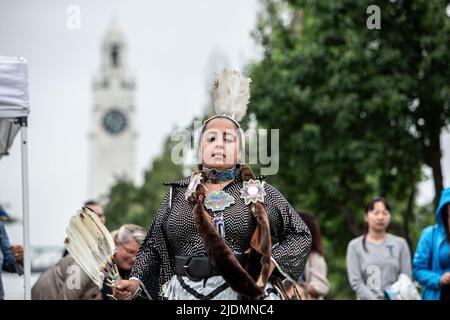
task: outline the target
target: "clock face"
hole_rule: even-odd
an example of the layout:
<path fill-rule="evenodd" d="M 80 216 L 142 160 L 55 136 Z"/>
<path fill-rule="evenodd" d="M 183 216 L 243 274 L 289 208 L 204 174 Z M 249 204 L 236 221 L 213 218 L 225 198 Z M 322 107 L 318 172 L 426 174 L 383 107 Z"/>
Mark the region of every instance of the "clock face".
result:
<path fill-rule="evenodd" d="M 125 129 L 127 125 L 127 120 L 125 114 L 118 110 L 110 110 L 104 115 L 103 120 L 103 125 L 106 131 L 111 134 L 114 135 L 118 134 L 125 130 Z"/>

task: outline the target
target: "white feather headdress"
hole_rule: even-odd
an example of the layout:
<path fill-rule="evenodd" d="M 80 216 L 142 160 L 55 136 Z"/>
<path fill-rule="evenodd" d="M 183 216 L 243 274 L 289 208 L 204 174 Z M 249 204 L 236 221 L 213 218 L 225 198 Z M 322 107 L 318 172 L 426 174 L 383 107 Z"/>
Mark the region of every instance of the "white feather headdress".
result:
<path fill-rule="evenodd" d="M 216 114 L 229 117 L 236 121 L 240 121 L 245 116 L 250 97 L 249 86 L 251 79 L 249 78 L 241 78 L 239 71 L 224 69 L 215 79 L 212 93 L 213 99 L 213 103 Z"/>

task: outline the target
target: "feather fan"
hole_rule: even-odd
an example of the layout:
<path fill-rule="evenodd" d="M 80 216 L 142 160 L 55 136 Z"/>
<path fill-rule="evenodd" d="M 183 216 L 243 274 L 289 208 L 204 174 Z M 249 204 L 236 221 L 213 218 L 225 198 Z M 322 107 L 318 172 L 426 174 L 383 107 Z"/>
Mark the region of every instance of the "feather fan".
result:
<path fill-rule="evenodd" d="M 65 245 L 69 253 L 92 280 L 95 283 L 100 287 L 103 283 L 104 277 L 104 271 L 114 258 L 115 246 L 114 241 L 109 232 L 92 210 L 86 207 L 84 207 L 71 217 L 69 225 L 66 230 L 67 236 L 65 241 Z M 114 265 L 112 269 L 116 269 Z"/>

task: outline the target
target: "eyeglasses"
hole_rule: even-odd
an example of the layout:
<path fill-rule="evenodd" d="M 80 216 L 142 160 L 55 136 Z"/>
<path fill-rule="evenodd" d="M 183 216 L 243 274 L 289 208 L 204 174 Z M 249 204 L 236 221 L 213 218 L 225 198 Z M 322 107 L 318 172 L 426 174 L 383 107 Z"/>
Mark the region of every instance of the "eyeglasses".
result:
<path fill-rule="evenodd" d="M 133 256 L 137 254 L 137 251 L 128 247 L 125 245 L 121 243 L 118 243 L 119 246 L 123 248 L 126 252 L 128 254 Z"/>

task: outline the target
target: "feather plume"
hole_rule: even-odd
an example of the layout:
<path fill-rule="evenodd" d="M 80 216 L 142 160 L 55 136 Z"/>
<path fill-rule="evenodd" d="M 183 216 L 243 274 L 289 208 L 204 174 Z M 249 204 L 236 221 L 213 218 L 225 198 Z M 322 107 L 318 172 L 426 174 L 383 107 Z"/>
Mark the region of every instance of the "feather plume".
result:
<path fill-rule="evenodd" d="M 99 219 L 95 213 L 87 207 L 84 207 L 71 217 L 69 225 L 66 230 L 67 236 L 65 241 L 65 245 L 69 253 L 92 280 L 95 283 L 100 287 L 102 285 L 104 277 L 103 271 L 113 256 L 115 251 L 115 244 L 109 232 Z"/>
<path fill-rule="evenodd" d="M 225 69 L 216 77 L 212 92 L 214 109 L 217 115 L 225 115 L 239 121 L 245 116 L 250 96 L 249 90 L 250 78 L 241 78 L 239 71 Z"/>

